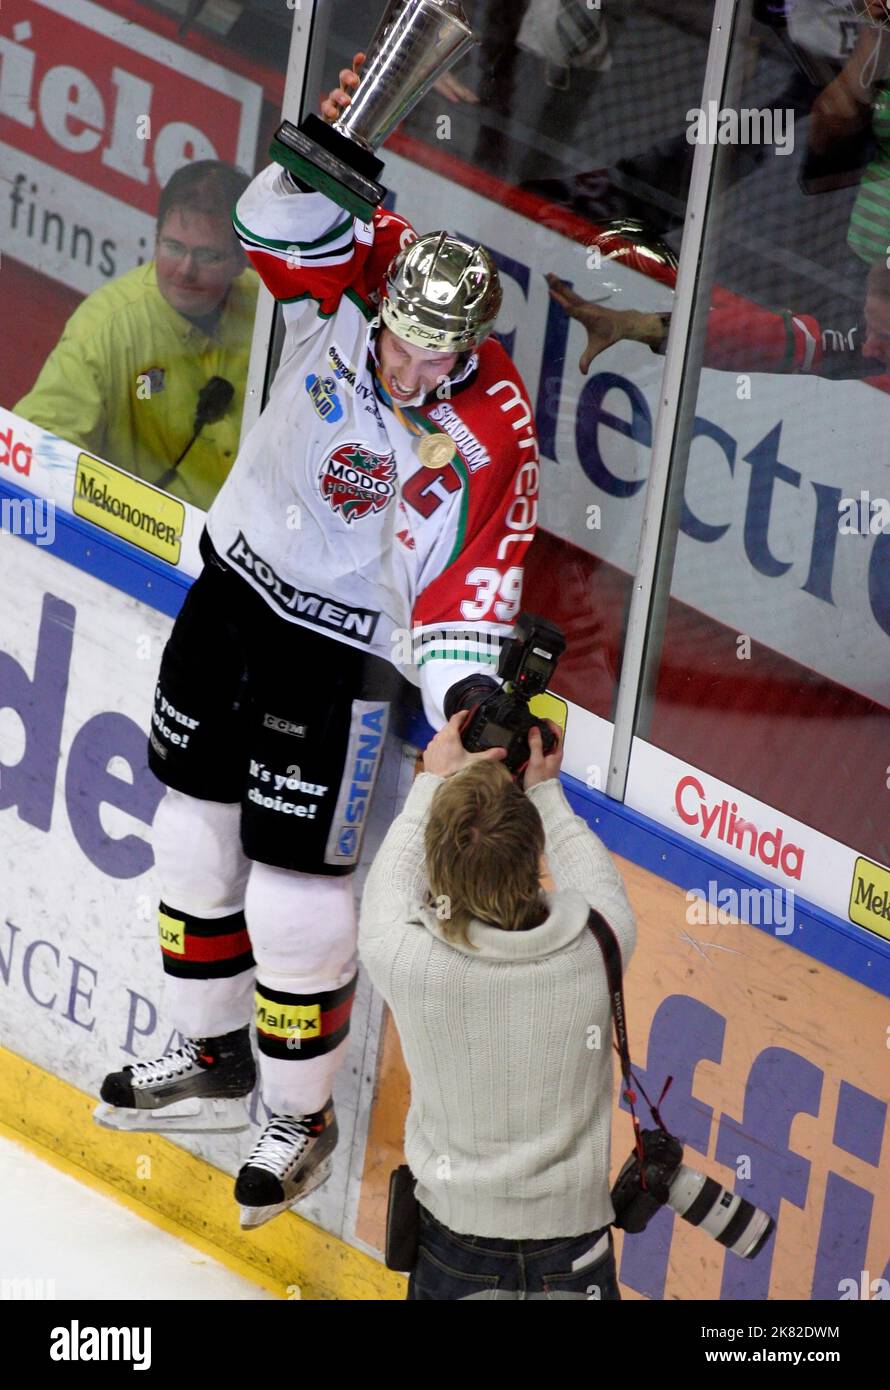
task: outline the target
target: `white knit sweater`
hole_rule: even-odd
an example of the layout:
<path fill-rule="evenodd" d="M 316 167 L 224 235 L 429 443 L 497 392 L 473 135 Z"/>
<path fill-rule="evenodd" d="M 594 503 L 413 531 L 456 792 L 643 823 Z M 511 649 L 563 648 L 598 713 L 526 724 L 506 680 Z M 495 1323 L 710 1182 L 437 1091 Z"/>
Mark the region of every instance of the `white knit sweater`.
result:
<path fill-rule="evenodd" d="M 615 1216 L 609 1196 L 610 1124 L 613 1096 L 612 1027 L 603 954 L 585 923 L 591 905 L 613 926 L 626 967 L 635 942 L 635 925 L 619 874 L 603 844 L 572 811 L 557 780 L 549 780 L 528 791 L 544 821 L 547 860 L 556 891 L 544 895 L 550 911 L 542 925 L 519 933 L 472 921 L 467 932 L 477 951 L 445 939 L 433 907 L 423 907 L 427 891 L 422 834 L 430 803 L 442 779 L 425 772 L 416 778 L 401 815 L 394 821 L 367 877 L 360 918 L 359 946 L 362 962 L 394 1015 L 411 1081 L 411 1103 L 406 1124 L 405 1151 L 421 1203 L 449 1228 L 464 1234 L 516 1239 L 576 1236 L 607 1225 Z"/>

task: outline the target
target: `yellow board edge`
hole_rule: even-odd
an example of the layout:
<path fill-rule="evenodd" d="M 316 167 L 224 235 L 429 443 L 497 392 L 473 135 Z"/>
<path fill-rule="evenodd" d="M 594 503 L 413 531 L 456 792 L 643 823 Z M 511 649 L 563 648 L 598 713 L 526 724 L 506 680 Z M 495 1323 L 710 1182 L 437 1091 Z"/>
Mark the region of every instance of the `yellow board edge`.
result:
<path fill-rule="evenodd" d="M 880 937 L 890 940 L 890 922 L 884 925 L 887 905 L 890 900 L 890 869 L 863 856 L 858 856 L 855 862 L 848 907 L 848 916 L 851 921 Z M 876 889 L 879 899 L 875 902 Z"/>
<path fill-rule="evenodd" d="M 534 717 L 542 719 L 549 719 L 558 724 L 564 735 L 566 731 L 568 715 L 568 704 L 563 698 L 546 691 L 534 697 L 529 701 L 529 711 Z"/>
<path fill-rule="evenodd" d="M 48 1162 L 210 1256 L 234 1272 L 287 1301 L 397 1301 L 405 1298 L 406 1280 L 379 1261 L 289 1211 L 251 1233 L 241 1232 L 230 1176 L 158 1134 L 104 1131 L 91 1119 L 96 1099 L 7 1049 L 0 1047 L 0 1132 Z M 146 1157 L 150 1159 L 150 1179 L 136 1176 Z"/>

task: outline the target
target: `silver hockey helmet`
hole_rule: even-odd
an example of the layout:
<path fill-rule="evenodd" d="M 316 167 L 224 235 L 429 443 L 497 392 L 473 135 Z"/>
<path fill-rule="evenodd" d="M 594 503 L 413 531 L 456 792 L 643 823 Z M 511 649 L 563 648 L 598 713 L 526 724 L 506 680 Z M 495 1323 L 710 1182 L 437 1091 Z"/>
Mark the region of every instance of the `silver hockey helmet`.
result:
<path fill-rule="evenodd" d="M 479 245 L 472 245 L 442 231 L 423 235 L 400 251 L 391 262 L 386 274 L 381 310 L 382 322 L 398 337 L 416 346 L 445 353 L 464 352 L 477 348 L 493 329 L 502 301 L 502 293 L 497 268 L 489 252 Z"/>

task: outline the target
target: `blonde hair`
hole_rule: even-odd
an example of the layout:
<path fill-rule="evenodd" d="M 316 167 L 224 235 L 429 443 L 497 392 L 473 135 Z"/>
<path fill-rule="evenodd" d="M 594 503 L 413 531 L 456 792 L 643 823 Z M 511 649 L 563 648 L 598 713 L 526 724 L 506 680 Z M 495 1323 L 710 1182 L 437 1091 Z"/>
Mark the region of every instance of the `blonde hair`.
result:
<path fill-rule="evenodd" d="M 501 763 L 486 760 L 477 762 L 446 780 L 434 795 L 425 831 L 426 864 L 431 894 L 446 938 L 468 944 L 467 925 L 472 917 L 505 930 L 520 930 L 532 924 L 541 909 L 539 866 L 545 838 L 541 816 Z"/>

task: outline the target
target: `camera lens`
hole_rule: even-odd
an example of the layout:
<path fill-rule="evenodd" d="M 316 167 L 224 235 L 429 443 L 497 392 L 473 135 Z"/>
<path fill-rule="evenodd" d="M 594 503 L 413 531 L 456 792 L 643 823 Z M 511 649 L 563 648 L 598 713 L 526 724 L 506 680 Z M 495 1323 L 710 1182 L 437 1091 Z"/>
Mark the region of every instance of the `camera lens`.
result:
<path fill-rule="evenodd" d="M 478 704 L 493 692 L 500 689 L 499 683 L 492 678 L 476 673 L 464 678 L 450 687 L 445 694 L 443 708 L 447 720 L 460 710 L 469 709 Z"/>
<path fill-rule="evenodd" d="M 671 1181 L 668 1202 L 674 1211 L 689 1223 L 701 1227 L 727 1248 L 743 1258 L 754 1258 L 766 1242 L 775 1225 L 771 1217 L 748 1201 L 730 1192 L 714 1180 L 681 1163 Z"/>

